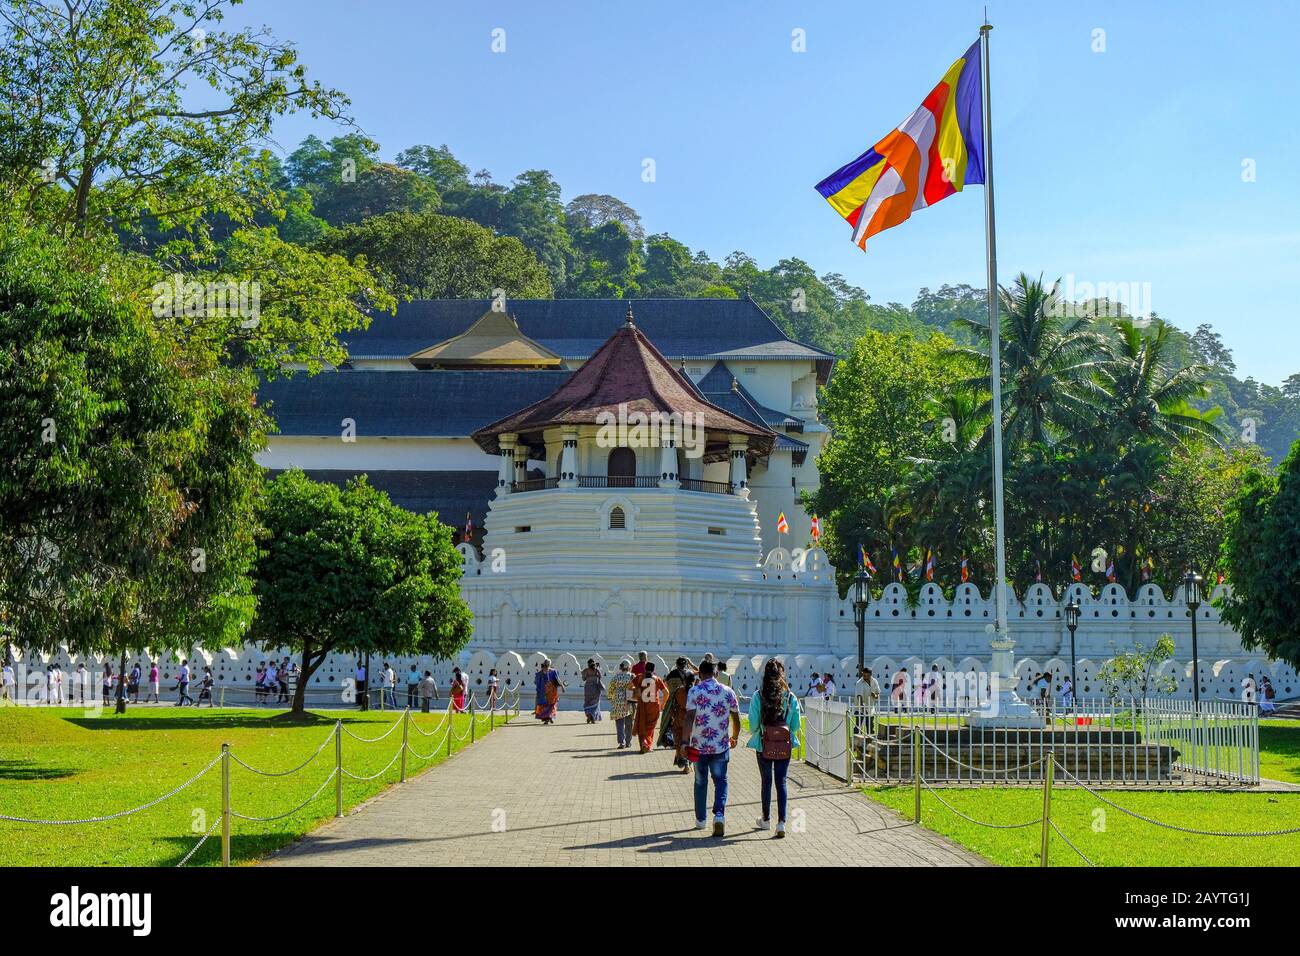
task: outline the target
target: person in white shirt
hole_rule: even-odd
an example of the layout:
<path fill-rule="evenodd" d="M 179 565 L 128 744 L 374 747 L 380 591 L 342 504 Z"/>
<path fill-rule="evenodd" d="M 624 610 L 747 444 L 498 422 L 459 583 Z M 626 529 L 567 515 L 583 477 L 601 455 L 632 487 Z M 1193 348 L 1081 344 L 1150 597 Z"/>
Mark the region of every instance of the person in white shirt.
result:
<path fill-rule="evenodd" d="M 874 734 L 875 718 L 881 697 L 881 688 L 879 682 L 873 675 L 871 668 L 863 667 L 855 686 L 856 709 L 860 715 L 859 732 L 868 736 Z"/>
<path fill-rule="evenodd" d="M 15 697 L 16 678 L 14 668 L 6 661 L 0 674 L 0 701 L 9 701 L 11 704 L 16 702 Z"/>
<path fill-rule="evenodd" d="M 368 710 L 368 697 L 367 674 L 364 664 L 359 660 L 355 670 L 355 683 L 354 688 L 359 709 L 364 710 Z"/>
<path fill-rule="evenodd" d="M 1069 708 L 1073 706 L 1074 696 L 1074 690 L 1072 681 L 1069 675 L 1066 675 L 1063 680 L 1062 693 L 1062 702 L 1065 707 Z"/>
<path fill-rule="evenodd" d="M 83 704 L 86 702 L 86 691 L 89 680 L 88 672 L 83 662 L 79 663 L 77 669 L 75 677 L 75 684 L 78 703 Z"/>
<path fill-rule="evenodd" d="M 383 672 L 385 687 L 385 692 L 387 696 L 387 704 L 394 709 L 397 707 L 395 692 L 397 678 L 395 670 L 386 661 Z"/>
<path fill-rule="evenodd" d="M 188 689 L 190 681 L 190 670 L 187 660 L 183 660 L 178 675 L 178 700 L 176 706 L 184 706 L 186 702 L 194 704 L 192 697 L 188 694 Z"/>
<path fill-rule="evenodd" d="M 821 696 L 822 692 L 822 677 L 818 674 L 814 674 L 810 680 L 806 696 L 811 697 Z"/>
<path fill-rule="evenodd" d="M 1249 703 L 1254 702 L 1256 697 L 1256 685 L 1253 674 L 1249 674 L 1242 682 L 1243 691 L 1242 696 L 1243 701 Z"/>
<path fill-rule="evenodd" d="M 54 687 L 56 704 L 61 705 L 65 702 L 64 695 L 64 674 L 58 664 L 54 665 L 54 673 L 55 683 Z"/>

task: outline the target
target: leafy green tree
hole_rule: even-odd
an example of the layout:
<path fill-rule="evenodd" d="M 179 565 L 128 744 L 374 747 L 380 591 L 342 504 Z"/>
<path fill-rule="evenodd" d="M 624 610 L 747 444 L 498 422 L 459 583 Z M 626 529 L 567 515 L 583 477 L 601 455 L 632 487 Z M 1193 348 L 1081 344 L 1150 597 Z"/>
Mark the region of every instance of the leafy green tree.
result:
<path fill-rule="evenodd" d="M 294 111 L 346 121 L 347 98 L 308 79 L 293 47 L 275 40 L 267 29 L 221 30 L 222 17 L 238 0 L 91 0 L 54 4 L 30 0 L 8 0 L 0 13 L 0 172 L 0 188 L 29 217 L 39 218 L 64 231 L 133 230 L 150 221 L 165 229 L 194 226 L 218 212 L 246 222 L 258 206 L 276 200 L 265 188 L 265 161 L 258 145 L 269 137 L 276 118 Z"/>
<path fill-rule="evenodd" d="M 500 288 L 510 297 L 549 298 L 553 291 L 546 271 L 516 237 L 494 235 L 492 231 L 469 220 L 434 214 L 392 213 L 331 232 L 318 246 L 324 251 L 352 259 L 363 255 L 368 266 L 390 278 L 396 293 L 414 298 L 487 298 Z"/>
<path fill-rule="evenodd" d="M 1222 618 L 1241 634 L 1243 648 L 1257 649 L 1300 668 L 1300 441 L 1296 442 L 1275 475 L 1263 469 L 1249 470 L 1229 512 L 1229 530 L 1221 554 L 1233 594 L 1222 601 Z"/>
<path fill-rule="evenodd" d="M 827 519 L 828 530 L 822 542 L 833 562 L 847 576 L 856 567 L 857 544 L 887 548 L 891 540 L 909 544 L 902 519 L 911 511 L 903 490 L 917 460 L 940 458 L 943 452 L 943 436 L 932 420 L 933 398 L 953 385 L 963 373 L 959 362 L 949 355 L 953 342 L 937 333 L 924 340 L 869 331 L 857 341 L 852 352 L 838 364 L 819 401 L 819 410 L 832 432 L 817 461 L 821 482 L 817 491 L 807 496 L 806 507 Z"/>
<path fill-rule="evenodd" d="M 571 234 L 578 230 L 596 230 L 610 222 L 618 222 L 634 243 L 640 244 L 645 237 L 640 217 L 633 208 L 615 197 L 604 194 L 583 194 L 570 201 L 565 208 L 566 218 Z"/>
<path fill-rule="evenodd" d="M 279 475 L 267 488 L 261 517 L 268 533 L 256 565 L 257 616 L 251 637 L 267 646 L 286 646 L 302 654 L 301 674 L 292 707 L 294 714 L 305 710 L 305 690 L 318 667 L 330 653 L 425 654 L 447 659 L 463 648 L 471 635 L 471 613 L 458 592 L 463 563 L 452 542 L 452 529 L 438 522 L 436 515 L 418 515 L 398 507 L 361 477 L 342 488 L 312 481 L 296 470 Z"/>
<path fill-rule="evenodd" d="M 249 402 L 252 374 L 221 363 L 218 354 L 157 335 L 145 301 L 137 294 L 139 264 L 104 241 L 67 241 L 7 216 L 0 218 L 0 452 L 7 464 L 0 478 L 0 609 L 19 643 L 47 651 L 65 643 L 79 654 L 125 654 L 130 649 L 182 649 L 239 643 L 253 610 L 247 574 L 255 551 L 253 505 L 262 476 L 253 455 L 264 446 L 265 419 Z"/>
<path fill-rule="evenodd" d="M 566 288 L 567 269 L 571 256 L 570 238 L 565 226 L 565 212 L 560 200 L 561 188 L 548 171 L 542 170 L 528 170 L 517 176 L 509 188 L 493 183 L 489 176 L 475 177 L 475 187 L 453 208 L 456 215 L 471 219 L 502 234 L 517 237 L 531 251 L 547 270 L 554 288 Z"/>
<path fill-rule="evenodd" d="M 446 197 L 449 204 L 456 202 L 471 186 L 468 166 L 456 159 L 448 147 L 444 144 L 437 148 L 425 145 L 413 146 L 399 153 L 396 160 L 397 165 L 415 172 L 432 181 L 439 193 Z"/>
<path fill-rule="evenodd" d="M 1172 659 L 1176 646 L 1170 635 L 1166 634 L 1158 638 L 1154 645 L 1149 648 L 1137 641 L 1132 650 L 1118 653 L 1103 664 L 1097 674 L 1098 683 L 1104 688 L 1111 699 L 1127 698 L 1132 702 L 1145 699 L 1153 693 L 1171 695 L 1177 689 L 1177 680 L 1171 675 L 1159 675 L 1157 671 L 1163 662 Z"/>
<path fill-rule="evenodd" d="M 375 163 L 356 173 L 354 181 L 345 179 L 323 188 L 313 199 L 313 213 L 334 227 L 361 222 L 369 218 L 392 213 L 423 213 L 436 211 L 440 204 L 440 197 L 432 182 L 410 171 L 388 163 Z"/>
<path fill-rule="evenodd" d="M 576 230 L 571 240 L 575 263 L 569 267 L 566 291 L 570 296 L 580 298 L 621 298 L 634 296 L 638 291 L 637 277 L 641 271 L 639 246 L 628 234 L 622 223 L 616 220 L 611 220 L 596 228 Z"/>

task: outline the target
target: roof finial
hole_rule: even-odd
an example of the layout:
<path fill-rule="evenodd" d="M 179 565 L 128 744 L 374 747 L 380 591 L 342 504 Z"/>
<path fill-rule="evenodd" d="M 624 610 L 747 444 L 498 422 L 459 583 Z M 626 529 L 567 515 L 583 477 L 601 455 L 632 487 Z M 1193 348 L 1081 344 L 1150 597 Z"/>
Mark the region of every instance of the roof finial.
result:
<path fill-rule="evenodd" d="M 631 302 L 628 302 L 626 317 L 626 327 L 635 327 Z"/>
<path fill-rule="evenodd" d="M 731 382 L 731 391 L 739 393 L 739 384 L 737 379 L 732 375 Z"/>

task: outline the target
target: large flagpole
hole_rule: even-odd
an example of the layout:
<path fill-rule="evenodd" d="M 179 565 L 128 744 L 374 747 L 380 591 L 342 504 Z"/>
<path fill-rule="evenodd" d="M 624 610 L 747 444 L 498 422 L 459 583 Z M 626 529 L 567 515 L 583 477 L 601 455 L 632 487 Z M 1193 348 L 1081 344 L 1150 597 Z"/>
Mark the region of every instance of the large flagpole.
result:
<path fill-rule="evenodd" d="M 982 102 L 987 263 L 987 299 L 990 336 L 992 417 L 992 452 L 995 534 L 995 583 L 996 621 L 994 638 L 991 643 L 992 669 L 996 675 L 996 695 L 984 713 L 970 716 L 971 725 L 1011 727 L 1041 726 L 1041 721 L 1017 695 L 1013 653 L 1014 641 L 1009 634 L 1007 604 L 1003 472 L 1003 442 L 999 319 L 992 161 L 991 105 L 989 59 L 989 33 L 993 27 L 986 20 L 980 29 L 982 64 Z"/>
<path fill-rule="evenodd" d="M 1005 588 L 1006 572 L 1003 479 L 1001 373 L 993 175 L 992 166 L 991 101 L 989 59 L 989 37 L 992 27 L 987 21 L 980 28 L 982 58 L 984 175 L 986 223 L 987 277 L 987 302 L 991 344 L 991 375 L 993 444 L 992 452 L 995 528 L 995 590 L 997 639 L 1006 641 L 1009 637 Z"/>

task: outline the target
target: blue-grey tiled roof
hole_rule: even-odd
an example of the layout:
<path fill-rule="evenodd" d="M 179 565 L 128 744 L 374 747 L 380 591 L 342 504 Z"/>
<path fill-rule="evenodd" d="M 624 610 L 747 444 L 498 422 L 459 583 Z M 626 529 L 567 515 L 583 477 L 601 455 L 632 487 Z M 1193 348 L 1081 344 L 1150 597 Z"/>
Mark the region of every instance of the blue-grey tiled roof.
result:
<path fill-rule="evenodd" d="M 350 369 L 324 372 L 311 376 L 299 371 L 291 379 L 279 378 L 262 384 L 258 391 L 258 405 L 267 406 L 282 434 L 316 436 L 340 433 L 342 418 L 354 419 L 358 435 L 411 436 L 467 436 L 484 426 L 550 395 L 573 373 L 569 371 L 382 371 Z"/>
<path fill-rule="evenodd" d="M 823 379 L 834 356 L 824 350 L 790 340 L 752 299 L 635 299 L 631 300 L 636 324 L 665 356 L 674 361 L 683 357 L 696 360 L 721 356 L 756 360 L 803 359 L 824 363 Z M 351 357 L 358 359 L 400 359 L 464 332 L 490 308 L 490 300 L 418 300 L 400 304 L 396 315 L 376 314 L 369 329 L 344 335 Z M 623 323 L 629 300 L 609 299 L 511 299 L 505 306 L 525 335 L 565 359 L 585 359 L 595 352 Z"/>
<path fill-rule="evenodd" d="M 496 487 L 497 475 L 496 471 L 413 471 L 379 470 L 359 471 L 327 469 L 308 469 L 303 472 L 311 479 L 341 486 L 358 474 L 366 474 L 371 485 L 387 493 L 394 503 L 408 510 L 423 514 L 437 511 L 440 521 L 458 529 L 463 528 L 466 512 L 472 515 L 476 530 L 482 529 L 489 502 Z M 278 474 L 280 470 L 268 470 L 270 477 Z"/>
<path fill-rule="evenodd" d="M 803 420 L 761 405 L 747 389 L 737 381 L 722 362 L 718 362 L 696 383 L 698 389 L 708 401 L 746 420 L 767 426 L 777 432 L 779 440 L 777 447 L 789 450 L 806 449 L 808 444 L 782 434 L 787 425 L 802 428 Z"/>

